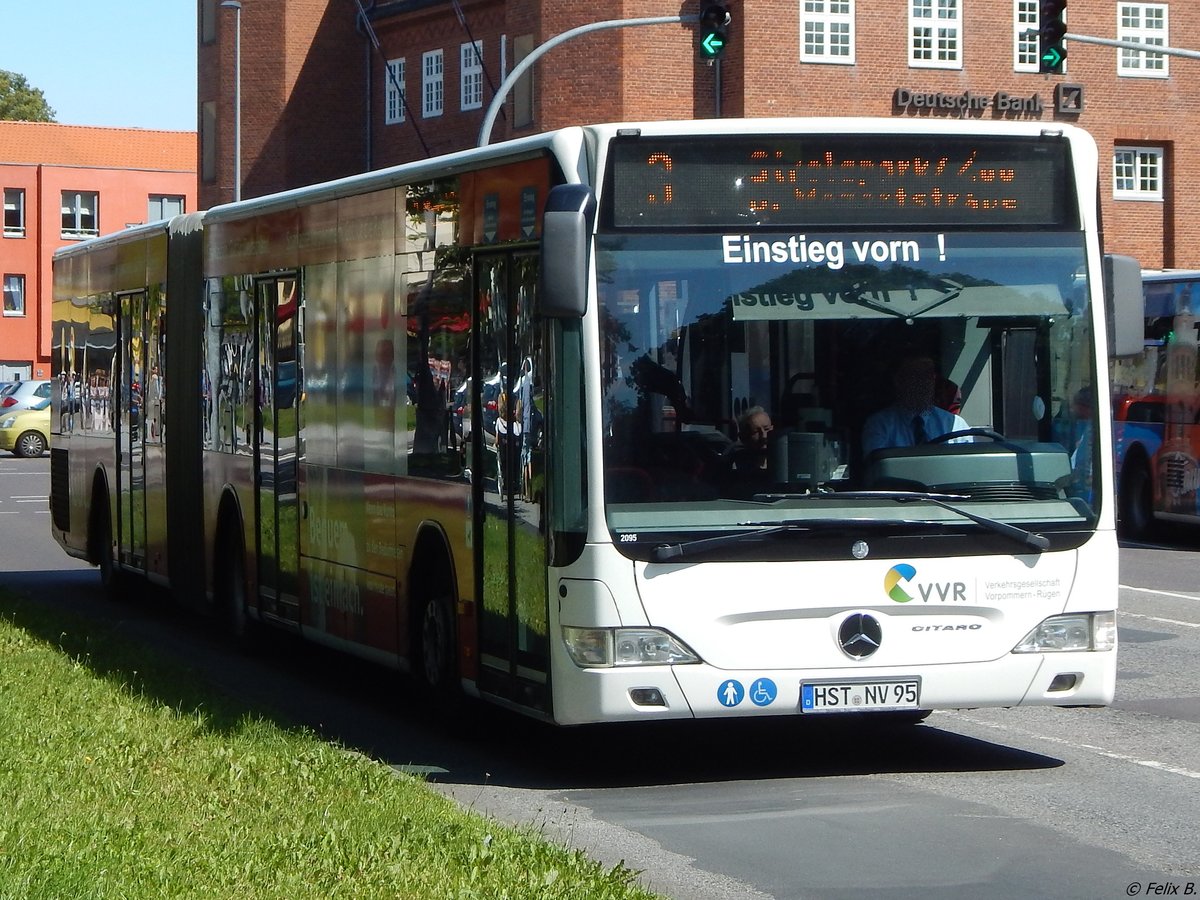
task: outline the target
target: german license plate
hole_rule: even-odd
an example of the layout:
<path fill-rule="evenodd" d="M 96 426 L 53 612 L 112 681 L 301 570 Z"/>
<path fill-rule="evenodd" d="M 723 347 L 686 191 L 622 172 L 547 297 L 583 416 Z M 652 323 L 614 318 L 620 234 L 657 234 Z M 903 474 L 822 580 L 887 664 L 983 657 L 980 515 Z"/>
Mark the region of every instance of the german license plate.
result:
<path fill-rule="evenodd" d="M 839 681 L 805 682 L 801 684 L 800 713 L 827 713 L 918 708 L 920 697 L 920 678 L 871 681 Z"/>

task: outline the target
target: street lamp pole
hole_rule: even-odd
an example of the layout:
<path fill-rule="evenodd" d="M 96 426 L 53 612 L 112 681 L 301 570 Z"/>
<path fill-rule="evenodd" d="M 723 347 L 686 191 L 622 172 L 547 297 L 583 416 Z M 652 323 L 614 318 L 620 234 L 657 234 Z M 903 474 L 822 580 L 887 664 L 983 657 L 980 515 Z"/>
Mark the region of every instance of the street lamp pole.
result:
<path fill-rule="evenodd" d="M 221 6 L 235 10 L 235 69 L 234 92 L 234 195 L 233 199 L 237 201 L 241 199 L 242 180 L 241 175 L 241 22 L 242 0 L 222 0 Z"/>

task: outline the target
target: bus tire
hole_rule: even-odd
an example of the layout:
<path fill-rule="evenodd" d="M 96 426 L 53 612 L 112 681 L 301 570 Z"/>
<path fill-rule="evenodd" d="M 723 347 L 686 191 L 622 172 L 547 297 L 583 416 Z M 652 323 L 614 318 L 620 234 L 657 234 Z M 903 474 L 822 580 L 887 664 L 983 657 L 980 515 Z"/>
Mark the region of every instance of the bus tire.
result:
<path fill-rule="evenodd" d="M 216 571 L 214 582 L 216 588 L 215 611 L 221 628 L 241 649 L 250 651 L 256 648 L 258 641 L 257 627 L 247 614 L 247 592 L 244 547 L 239 528 L 228 523 L 222 530 L 215 561 Z"/>
<path fill-rule="evenodd" d="M 453 599 L 449 593 L 431 592 L 424 602 L 420 613 L 418 658 L 416 662 L 423 711 L 438 727 L 455 736 L 462 738 L 475 738 L 476 721 L 468 712 L 469 702 L 458 681 L 457 652 L 453 614 Z"/>
<path fill-rule="evenodd" d="M 134 592 L 133 578 L 121 568 L 114 551 L 111 511 L 107 490 L 100 484 L 94 488 L 89 531 L 89 559 L 99 567 L 101 585 L 107 598 L 114 602 L 128 600 Z"/>
<path fill-rule="evenodd" d="M 450 597 L 435 592 L 426 598 L 421 612 L 419 638 L 419 674 L 426 694 L 435 701 L 445 701 L 455 693 L 454 675 L 455 671 L 454 632 L 450 610 Z"/>
<path fill-rule="evenodd" d="M 1137 457 L 1126 461 L 1121 478 L 1118 501 L 1118 518 L 1125 537 L 1141 540 L 1150 537 L 1154 527 L 1152 482 L 1147 464 L 1143 458 Z"/>

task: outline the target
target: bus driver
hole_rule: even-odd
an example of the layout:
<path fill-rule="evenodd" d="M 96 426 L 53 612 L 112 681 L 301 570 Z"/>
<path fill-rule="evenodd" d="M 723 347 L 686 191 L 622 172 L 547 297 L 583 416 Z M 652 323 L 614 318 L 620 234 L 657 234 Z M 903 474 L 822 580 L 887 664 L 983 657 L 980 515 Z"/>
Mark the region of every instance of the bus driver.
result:
<path fill-rule="evenodd" d="M 896 362 L 892 374 L 894 393 L 893 403 L 868 417 L 863 427 L 862 452 L 864 457 L 881 448 L 914 446 L 949 433 L 966 430 L 970 427 L 963 418 L 938 406 L 934 402 L 938 376 L 936 364 L 930 354 L 920 350 L 911 350 L 901 354 Z M 955 438 L 953 442 L 965 441 L 971 438 Z"/>

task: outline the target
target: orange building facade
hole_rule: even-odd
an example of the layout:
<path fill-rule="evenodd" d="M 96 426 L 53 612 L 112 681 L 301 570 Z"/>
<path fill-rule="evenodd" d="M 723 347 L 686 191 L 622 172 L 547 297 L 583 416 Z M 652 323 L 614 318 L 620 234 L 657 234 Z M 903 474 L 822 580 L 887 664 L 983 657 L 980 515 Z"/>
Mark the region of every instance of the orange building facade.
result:
<path fill-rule="evenodd" d="M 3 289 L 3 314 L 0 318 L 0 379 L 50 377 L 52 257 L 56 249 L 79 241 L 196 208 L 196 133 L 0 121 L 0 186 L 3 190 L 4 222 L 0 245 L 0 279 Z"/>

